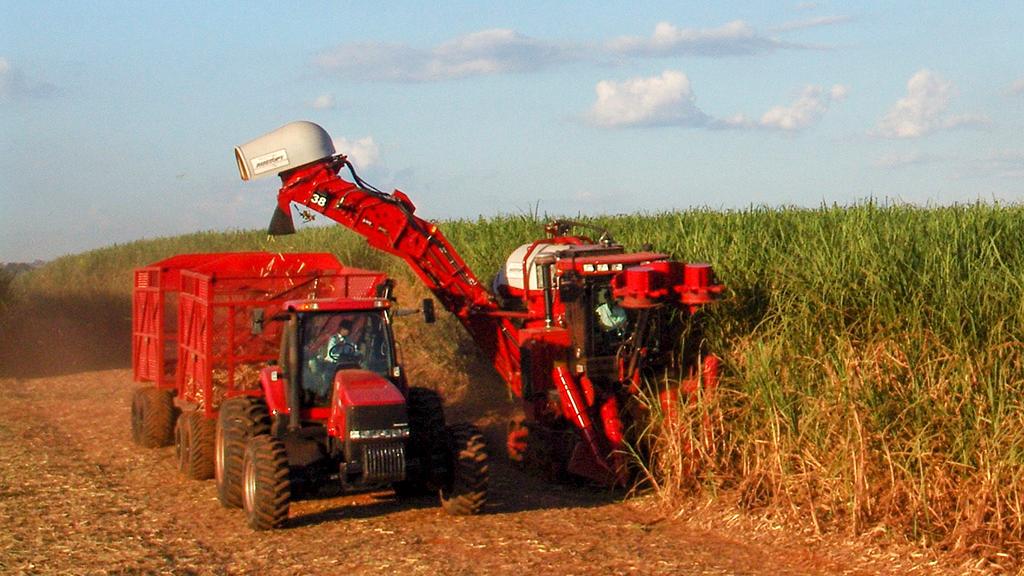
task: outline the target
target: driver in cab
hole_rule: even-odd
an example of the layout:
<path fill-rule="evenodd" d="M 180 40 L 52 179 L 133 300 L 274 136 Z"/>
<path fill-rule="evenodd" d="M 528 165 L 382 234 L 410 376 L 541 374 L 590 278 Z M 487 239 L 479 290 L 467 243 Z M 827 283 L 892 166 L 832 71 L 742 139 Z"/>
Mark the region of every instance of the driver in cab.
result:
<path fill-rule="evenodd" d="M 365 320 L 361 315 L 347 314 L 339 314 L 323 318 L 321 322 L 314 321 L 307 325 L 308 334 L 305 356 L 307 360 L 303 377 L 303 387 L 313 396 L 315 404 L 326 404 L 329 400 L 333 380 L 338 368 L 359 368 L 363 360 L 363 351 L 360 343 Z"/>

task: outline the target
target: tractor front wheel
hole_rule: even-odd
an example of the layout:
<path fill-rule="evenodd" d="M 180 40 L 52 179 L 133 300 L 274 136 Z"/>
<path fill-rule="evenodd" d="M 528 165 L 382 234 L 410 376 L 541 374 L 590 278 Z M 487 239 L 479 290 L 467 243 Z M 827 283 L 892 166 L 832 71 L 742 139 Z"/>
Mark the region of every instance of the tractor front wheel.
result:
<path fill-rule="evenodd" d="M 131 422 L 132 436 L 135 443 L 143 447 L 152 448 L 170 445 L 174 439 L 174 430 L 177 413 L 173 400 L 174 392 L 170 390 L 164 390 L 150 386 L 136 389 L 133 397 L 131 409 Z"/>
<path fill-rule="evenodd" d="M 287 454 L 283 442 L 265 433 L 249 439 L 245 454 L 243 468 L 243 505 L 249 526 L 256 530 L 266 530 L 280 527 L 288 517 L 291 492 Z"/>
<path fill-rule="evenodd" d="M 407 468 L 407 478 L 393 485 L 398 498 L 409 498 L 427 494 L 431 484 L 435 490 L 442 482 L 431 482 L 443 474 L 444 464 L 447 458 L 447 441 L 442 398 L 435 390 L 419 387 L 409 387 L 407 405 L 410 434 L 407 446 L 407 458 L 416 462 L 416 466 Z"/>
<path fill-rule="evenodd" d="M 225 508 L 237 508 L 242 506 L 242 480 L 244 456 L 248 440 L 253 436 L 270 433 L 271 425 L 269 414 L 263 399 L 251 397 L 239 397 L 226 400 L 221 405 L 214 436 L 214 476 L 216 480 L 218 499 Z"/>
<path fill-rule="evenodd" d="M 469 424 L 456 424 L 447 429 L 449 445 L 449 478 L 440 491 L 440 498 L 442 506 L 446 512 L 452 515 L 470 515 L 480 513 L 487 501 L 488 479 L 489 474 L 488 455 L 484 437 L 476 426 Z"/>

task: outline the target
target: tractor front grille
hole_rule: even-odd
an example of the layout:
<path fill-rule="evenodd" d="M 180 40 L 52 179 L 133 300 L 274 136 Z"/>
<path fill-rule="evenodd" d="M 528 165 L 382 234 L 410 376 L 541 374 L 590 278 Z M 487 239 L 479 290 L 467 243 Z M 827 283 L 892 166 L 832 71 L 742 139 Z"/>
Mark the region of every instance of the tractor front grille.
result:
<path fill-rule="evenodd" d="M 398 442 L 394 443 L 371 443 L 362 445 L 363 467 L 363 482 L 368 484 L 382 482 L 394 482 L 404 480 L 406 476 L 406 462 L 403 443 Z"/>

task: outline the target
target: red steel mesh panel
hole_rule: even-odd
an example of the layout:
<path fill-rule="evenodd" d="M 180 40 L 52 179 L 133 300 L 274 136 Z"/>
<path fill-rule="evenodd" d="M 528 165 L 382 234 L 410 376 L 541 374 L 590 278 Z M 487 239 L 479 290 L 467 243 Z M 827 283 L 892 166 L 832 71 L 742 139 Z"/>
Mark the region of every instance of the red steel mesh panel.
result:
<path fill-rule="evenodd" d="M 176 384 L 179 396 L 202 407 L 211 416 L 226 393 L 258 387 L 258 370 L 266 361 L 276 357 L 283 323 L 271 321 L 289 300 L 374 297 L 386 277 L 383 273 L 343 267 L 333 255 L 324 253 L 286 254 L 248 252 L 244 253 L 179 255 L 136 270 L 133 303 L 133 363 L 137 380 L 167 381 L 165 385 Z M 254 334 L 252 328 L 253 313 L 261 310 L 264 320 L 262 333 Z M 161 366 L 173 367 L 177 374 L 161 373 Z"/>

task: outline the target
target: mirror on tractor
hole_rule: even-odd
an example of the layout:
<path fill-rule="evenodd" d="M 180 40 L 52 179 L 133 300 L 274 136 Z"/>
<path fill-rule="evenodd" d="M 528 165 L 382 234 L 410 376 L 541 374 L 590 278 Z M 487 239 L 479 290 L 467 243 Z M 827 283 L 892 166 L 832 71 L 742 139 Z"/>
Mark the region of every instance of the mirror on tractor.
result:
<path fill-rule="evenodd" d="M 422 312 L 424 317 L 424 321 L 429 324 L 435 322 L 436 318 L 435 305 L 433 299 L 428 298 L 423 300 L 422 307 Z"/>
<path fill-rule="evenodd" d="M 417 309 L 408 309 L 404 308 L 400 309 L 392 309 L 392 314 L 396 317 L 402 317 L 422 313 L 425 323 L 434 323 L 436 319 L 435 303 L 432 299 L 428 298 L 423 300 L 421 308 Z"/>

